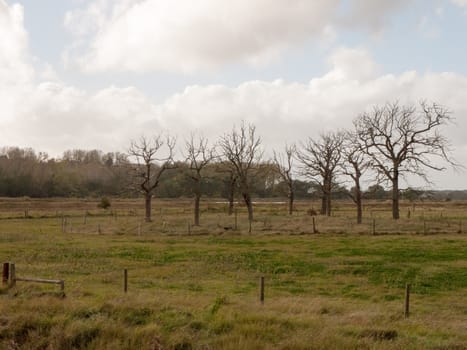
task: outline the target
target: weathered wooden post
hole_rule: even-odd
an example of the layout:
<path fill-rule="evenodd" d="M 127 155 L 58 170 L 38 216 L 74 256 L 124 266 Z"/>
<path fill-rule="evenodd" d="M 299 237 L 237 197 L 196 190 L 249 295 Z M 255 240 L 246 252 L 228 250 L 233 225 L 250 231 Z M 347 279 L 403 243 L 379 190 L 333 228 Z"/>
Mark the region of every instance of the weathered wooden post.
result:
<path fill-rule="evenodd" d="M 237 221 L 238 215 L 238 211 L 236 207 L 235 209 L 235 216 L 234 214 L 235 222 L 234 228 L 236 231 L 238 226 L 237 225 L 238 219 Z"/>
<path fill-rule="evenodd" d="M 375 235 L 376 235 L 376 221 L 377 220 L 373 219 L 372 230 L 372 234 Z"/>
<path fill-rule="evenodd" d="M 124 269 L 124 293 L 127 293 L 128 289 L 128 270 L 126 269 Z"/>
<path fill-rule="evenodd" d="M 408 318 L 409 316 L 409 311 L 410 293 L 410 284 L 406 284 L 405 293 L 405 309 L 404 314 L 405 318 Z"/>
<path fill-rule="evenodd" d="M 265 288 L 264 281 L 264 276 L 261 276 L 260 279 L 260 300 L 261 304 L 264 304 L 264 286 Z"/>
<path fill-rule="evenodd" d="M 2 279 L 2 284 L 5 285 L 8 283 L 9 277 L 9 264 L 10 263 L 6 262 L 4 264 L 3 262 Z"/>
<path fill-rule="evenodd" d="M 315 218 L 313 215 L 312 220 L 312 227 L 313 231 L 312 231 L 314 235 L 316 232 L 316 225 Z"/>
<path fill-rule="evenodd" d="M 15 265 L 14 263 L 10 263 L 9 266 L 10 266 L 9 277 L 9 286 L 10 288 L 15 286 L 16 284 L 16 276 Z"/>

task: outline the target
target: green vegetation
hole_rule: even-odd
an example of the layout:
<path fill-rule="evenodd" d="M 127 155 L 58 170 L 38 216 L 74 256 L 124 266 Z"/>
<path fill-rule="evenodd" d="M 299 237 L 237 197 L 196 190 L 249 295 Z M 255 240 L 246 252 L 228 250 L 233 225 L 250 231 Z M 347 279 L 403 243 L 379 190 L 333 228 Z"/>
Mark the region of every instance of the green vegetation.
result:
<path fill-rule="evenodd" d="M 229 227 L 234 219 L 223 214 L 225 204 L 203 203 L 203 226 L 187 228 L 187 222 L 192 217 L 189 202 L 158 202 L 154 212 L 154 223 L 143 223 L 142 201 L 112 200 L 112 212 L 96 209 L 96 201 L 0 200 L 0 260 L 15 262 L 17 277 L 64 278 L 66 297 L 62 297 L 58 286 L 17 281 L 16 288 L 0 288 L 0 348 L 15 349 L 465 349 L 467 320 L 467 235 L 458 233 L 459 221 L 466 220 L 467 206 L 455 202 L 418 204 L 415 214 L 396 223 L 390 219 L 390 204 L 374 203 L 367 208 L 364 225 L 351 225 L 352 205 L 344 202 L 337 202 L 334 218 L 316 217 L 319 234 L 311 234 L 311 218 L 305 214 L 311 203 L 299 203 L 294 217 L 286 217 L 287 205 L 257 204 L 257 219 L 249 236 L 246 208 L 240 208 L 237 231 Z M 410 319 L 405 319 L 403 313 L 405 283 L 412 284 Z M 259 301 L 258 278 L 265 275 L 266 286 L 264 306 Z M 128 293 L 123 293 L 123 269 L 128 269 Z M 373 235 L 371 214 L 377 221 L 377 233 Z M 424 221 L 430 223 L 424 233 Z"/>

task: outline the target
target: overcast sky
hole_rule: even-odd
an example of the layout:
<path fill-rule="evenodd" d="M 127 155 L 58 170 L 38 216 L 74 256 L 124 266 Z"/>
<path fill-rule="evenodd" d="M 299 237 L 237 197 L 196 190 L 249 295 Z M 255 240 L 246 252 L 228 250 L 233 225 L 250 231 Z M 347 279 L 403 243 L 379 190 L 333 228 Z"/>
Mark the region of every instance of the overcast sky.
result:
<path fill-rule="evenodd" d="M 213 140 L 244 120 L 255 124 L 266 148 L 271 149 L 318 135 L 322 132 L 350 126 L 356 116 L 375 105 L 398 100 L 402 103 L 416 103 L 422 100 L 440 103 L 452 111 L 457 123 L 443 130 L 450 138 L 454 155 L 460 163 L 467 164 L 467 0 L 182 0 L 0 0 L 0 146 L 32 147 L 58 157 L 66 149 L 78 148 L 125 152 L 132 138 L 168 131 L 182 140 L 192 131 L 200 131 Z M 466 174 L 449 170 L 432 176 L 437 189 L 467 189 Z M 421 186 L 421 182 L 413 181 L 408 185 Z"/>

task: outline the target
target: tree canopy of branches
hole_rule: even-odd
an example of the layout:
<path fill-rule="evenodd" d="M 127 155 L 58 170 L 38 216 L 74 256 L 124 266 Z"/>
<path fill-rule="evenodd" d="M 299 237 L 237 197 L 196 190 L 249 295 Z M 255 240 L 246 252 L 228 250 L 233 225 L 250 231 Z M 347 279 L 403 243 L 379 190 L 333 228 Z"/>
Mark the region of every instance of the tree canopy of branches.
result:
<path fill-rule="evenodd" d="M 342 156 L 343 134 L 340 132 L 330 132 L 325 134 L 321 134 L 318 140 L 310 138 L 304 143 L 301 144 L 301 148 L 297 152 L 297 156 L 302 164 L 303 174 L 307 176 L 318 184 L 322 195 L 321 215 L 331 216 L 331 198 L 333 187 L 336 182 L 337 173 L 337 168 Z"/>
<path fill-rule="evenodd" d="M 371 159 L 372 164 L 379 174 L 392 184 L 392 213 L 393 219 L 399 219 L 399 186 L 400 176 L 407 174 L 417 175 L 428 181 L 426 169 L 441 170 L 445 169 L 437 163 L 440 159 L 449 163 L 455 165 L 451 158 L 448 140 L 440 134 L 439 128 L 451 122 L 452 118 L 449 111 L 441 106 L 434 103 L 430 105 L 425 102 L 420 103 L 420 109 L 417 110 L 416 106 L 403 106 L 397 102 L 374 107 L 372 111 L 361 115 L 354 121 L 358 136 L 364 147 L 364 151 Z"/>
<path fill-rule="evenodd" d="M 256 130 L 255 126 L 251 124 L 247 125 L 243 122 L 238 129 L 234 127 L 230 133 L 222 136 L 219 141 L 219 145 L 222 155 L 232 166 L 237 176 L 239 188 L 248 210 L 248 216 L 250 223 L 253 219 L 253 210 L 251 197 L 250 178 L 253 172 L 257 167 L 260 162 L 263 153 L 261 149 L 261 138 L 256 135 Z"/>
<path fill-rule="evenodd" d="M 185 143 L 186 155 L 186 160 L 188 164 L 188 173 L 193 185 L 192 189 L 195 197 L 194 202 L 194 224 L 199 227 L 200 221 L 200 201 L 202 194 L 202 189 L 203 171 L 214 158 L 214 151 L 213 147 L 209 147 L 207 139 L 200 136 L 196 141 L 194 135 L 191 135 L 191 138 Z"/>
<path fill-rule="evenodd" d="M 293 166 L 293 162 L 296 151 L 296 147 L 293 145 L 286 145 L 283 153 L 279 153 L 274 151 L 274 155 L 273 162 L 277 172 L 282 180 L 287 186 L 287 195 L 289 200 L 288 207 L 288 211 L 289 215 L 293 215 L 293 206 L 295 194 L 294 191 Z"/>
<path fill-rule="evenodd" d="M 152 197 L 159 184 L 161 176 L 165 171 L 174 167 L 173 160 L 173 152 L 175 145 L 175 138 L 168 136 L 164 142 L 161 135 L 157 135 L 152 138 L 148 138 L 143 136 L 137 141 L 132 141 L 128 152 L 130 156 L 135 158 L 137 165 L 135 169 L 135 178 L 136 184 L 144 195 L 145 201 L 145 222 L 151 222 L 151 207 Z M 166 154 L 162 155 L 164 145 L 166 149 Z"/>

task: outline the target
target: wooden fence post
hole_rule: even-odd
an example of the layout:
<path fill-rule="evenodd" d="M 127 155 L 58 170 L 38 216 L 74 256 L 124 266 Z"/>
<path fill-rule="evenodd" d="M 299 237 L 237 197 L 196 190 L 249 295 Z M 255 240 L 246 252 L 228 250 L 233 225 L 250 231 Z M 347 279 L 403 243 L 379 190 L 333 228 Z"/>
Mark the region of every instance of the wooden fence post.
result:
<path fill-rule="evenodd" d="M 377 220 L 373 219 L 372 230 L 372 234 L 375 235 L 376 235 L 376 221 Z"/>
<path fill-rule="evenodd" d="M 2 284 L 4 285 L 8 283 L 9 277 L 9 264 L 10 263 L 6 262 L 4 263 L 3 263 L 2 280 Z"/>
<path fill-rule="evenodd" d="M 16 276 L 15 265 L 14 263 L 10 263 L 9 280 L 9 286 L 10 288 L 15 286 L 16 284 Z"/>
<path fill-rule="evenodd" d="M 405 293 L 405 309 L 404 314 L 405 318 L 408 318 L 409 316 L 409 311 L 410 293 L 410 284 L 406 284 Z"/>
<path fill-rule="evenodd" d="M 124 269 L 124 293 L 127 293 L 128 289 L 128 270 L 126 269 Z"/>
<path fill-rule="evenodd" d="M 260 300 L 261 304 L 264 304 L 264 286 L 265 288 L 264 281 L 264 276 L 261 276 L 260 279 Z"/>
<path fill-rule="evenodd" d="M 313 215 L 312 220 L 312 227 L 313 231 L 312 231 L 314 235 L 316 232 L 316 225 L 315 218 Z"/>

